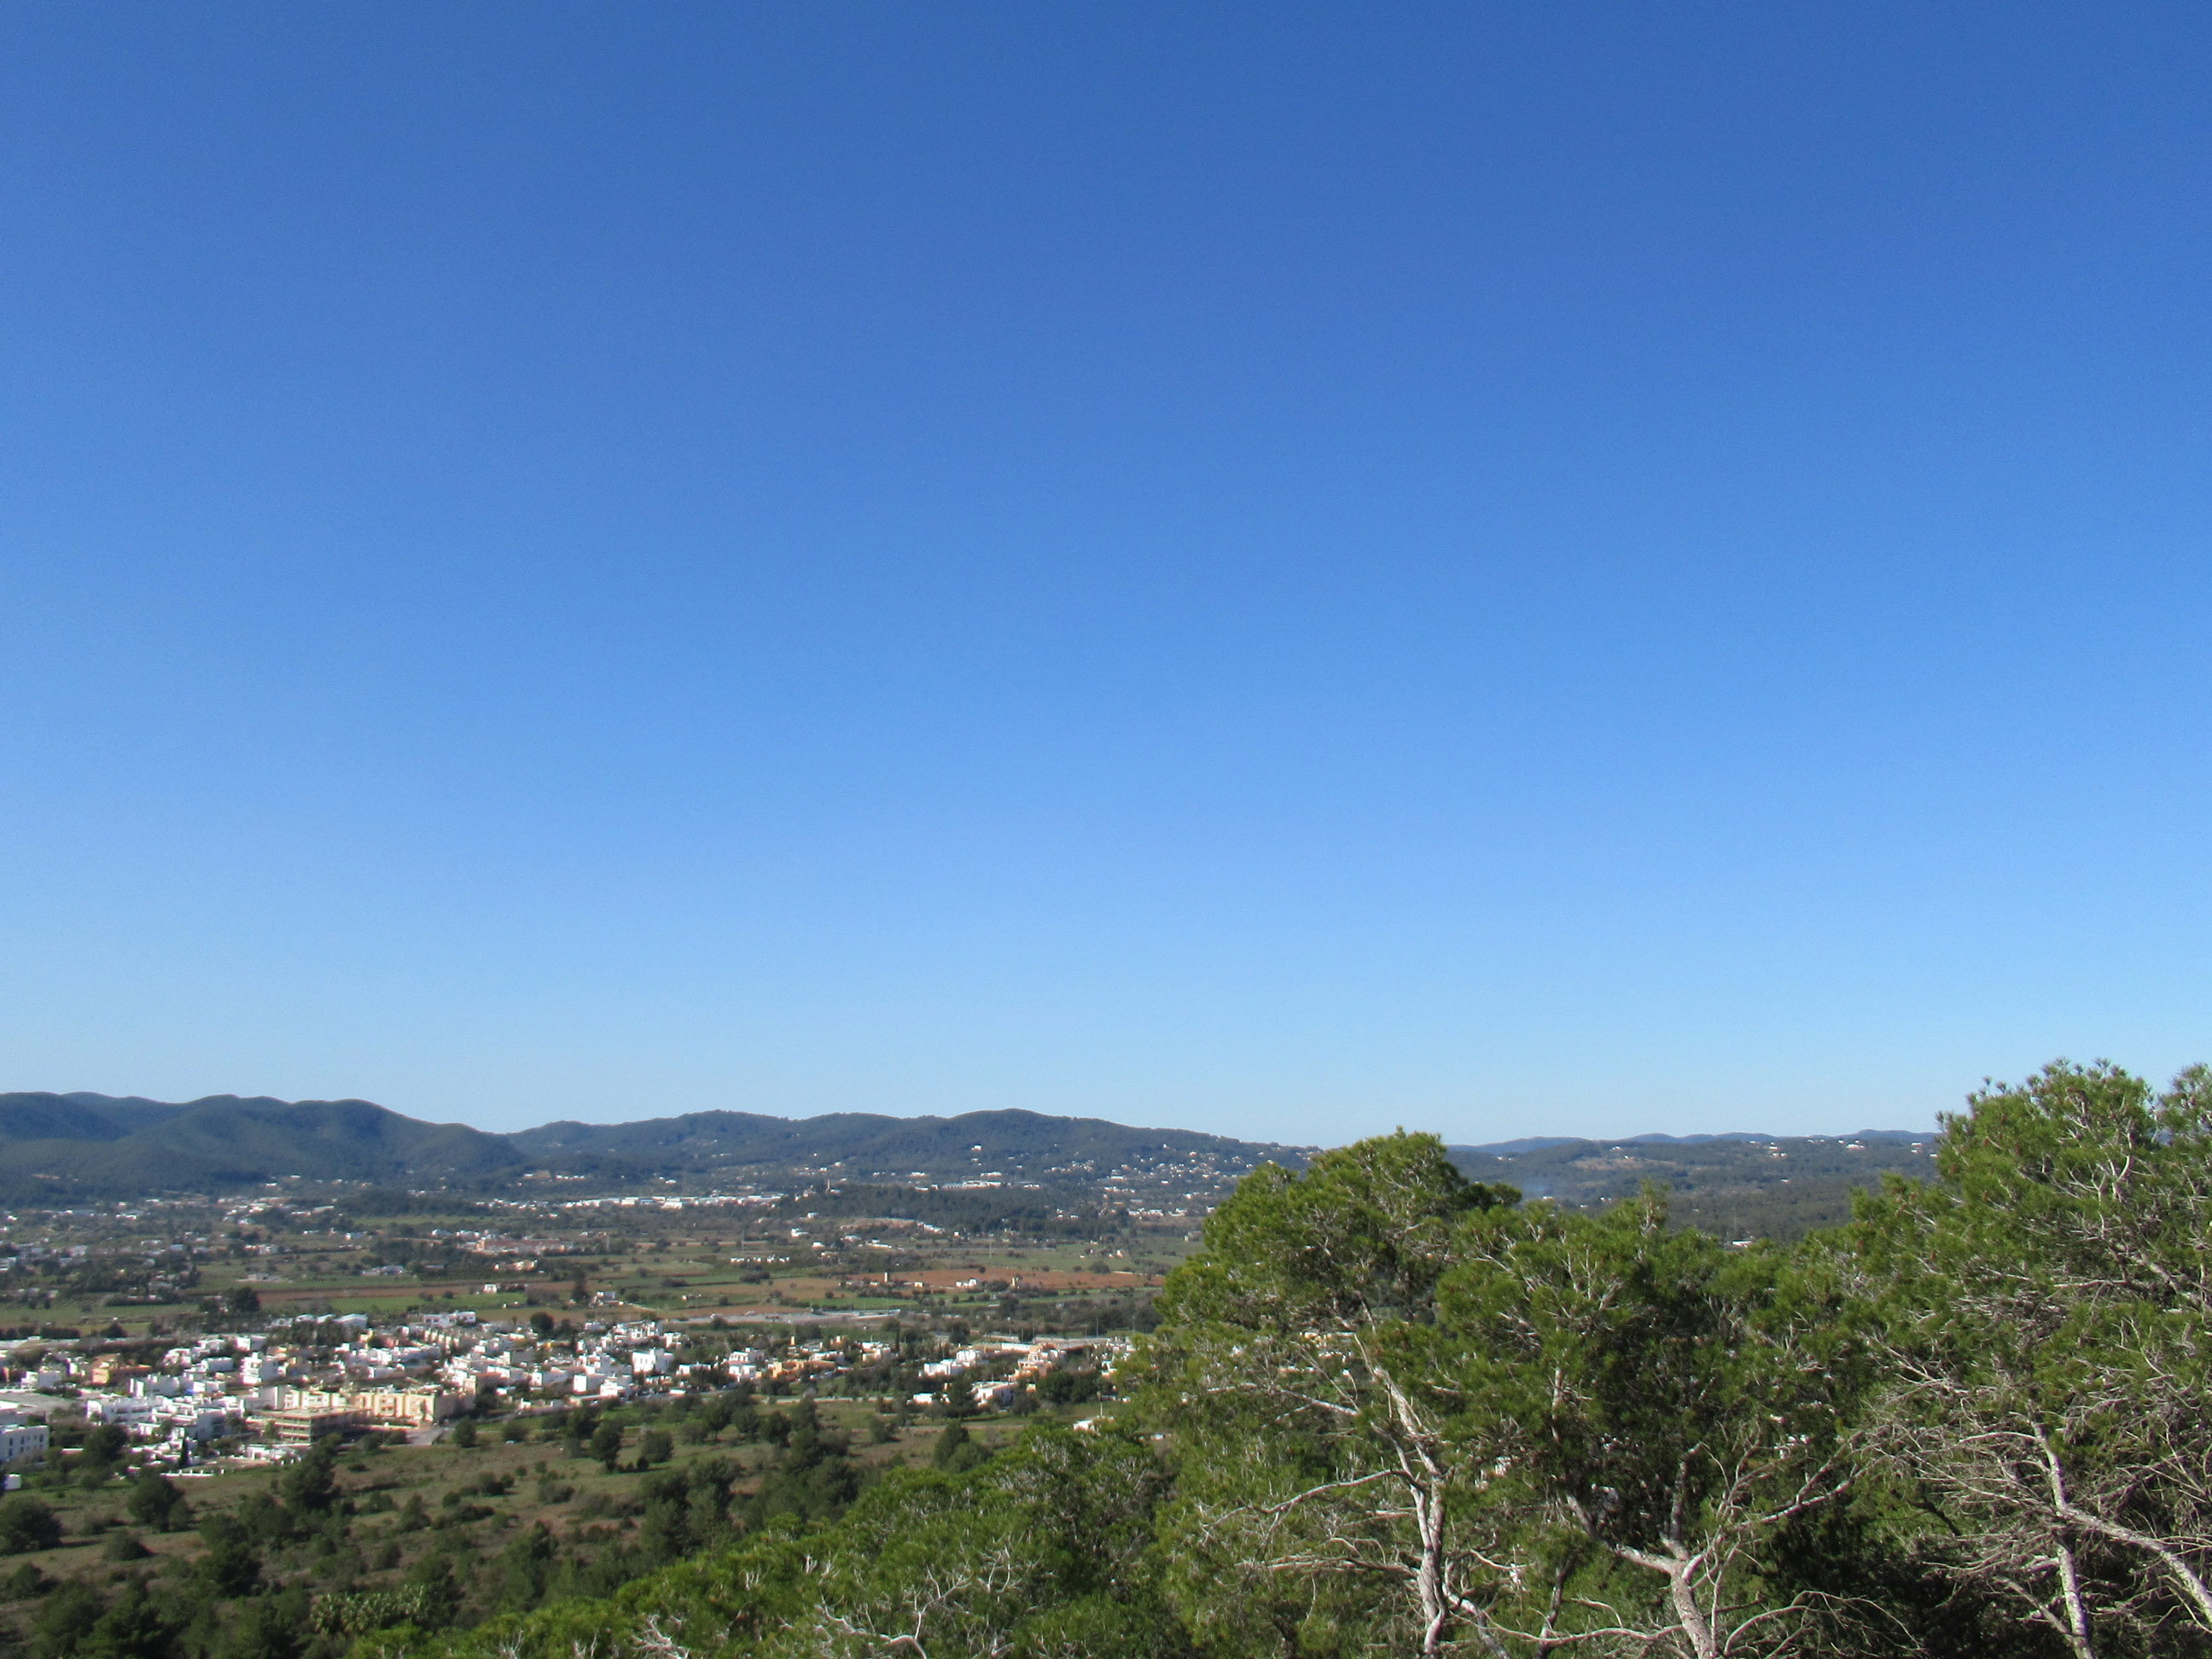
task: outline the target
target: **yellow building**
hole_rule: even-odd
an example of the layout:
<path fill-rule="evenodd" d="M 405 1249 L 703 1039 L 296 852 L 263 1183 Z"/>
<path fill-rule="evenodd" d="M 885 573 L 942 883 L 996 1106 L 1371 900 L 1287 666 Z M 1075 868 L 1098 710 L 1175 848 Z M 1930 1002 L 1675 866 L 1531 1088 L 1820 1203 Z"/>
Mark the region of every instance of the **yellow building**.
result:
<path fill-rule="evenodd" d="M 288 1410 L 276 1413 L 274 1419 L 280 1444 L 308 1446 L 327 1434 L 344 1434 L 362 1426 L 357 1414 L 348 1411 Z"/>
<path fill-rule="evenodd" d="M 363 1425 L 429 1426 L 459 1414 L 462 1403 L 456 1395 L 442 1389 L 419 1388 L 368 1389 L 351 1390 L 298 1389 L 283 1389 L 279 1401 L 280 1417 L 304 1412 L 349 1414 Z"/>

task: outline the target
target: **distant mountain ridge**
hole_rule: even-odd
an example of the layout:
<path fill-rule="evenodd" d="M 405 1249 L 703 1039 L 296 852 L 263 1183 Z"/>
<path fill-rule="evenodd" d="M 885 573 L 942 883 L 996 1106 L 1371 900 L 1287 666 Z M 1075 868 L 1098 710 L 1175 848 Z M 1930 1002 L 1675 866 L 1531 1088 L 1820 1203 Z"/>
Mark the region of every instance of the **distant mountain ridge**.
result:
<path fill-rule="evenodd" d="M 1252 1143 L 1188 1131 L 1130 1127 L 1100 1120 L 1052 1117 L 1020 1110 L 977 1112 L 949 1118 L 835 1114 L 801 1121 L 719 1111 L 604 1126 L 564 1121 L 507 1135 L 416 1120 L 362 1099 L 295 1102 L 222 1095 L 180 1103 L 79 1093 L 0 1093 L 0 1201 L 72 1200 L 187 1191 L 231 1191 L 292 1177 L 486 1189 L 538 1172 L 617 1185 L 660 1178 L 703 1178 L 808 1170 L 848 1179 L 963 1179 L 1097 1184 L 1114 1176 L 1154 1181 L 1170 1169 L 1220 1178 L 1238 1175 L 1267 1158 L 1302 1164 L 1307 1149 Z"/>
<path fill-rule="evenodd" d="M 507 1134 L 412 1119 L 363 1099 L 295 1102 L 219 1094 L 184 1103 L 77 1093 L 0 1093 L 0 1203 L 56 1203 L 242 1190 L 295 1176 L 483 1193 L 518 1188 L 535 1176 L 561 1176 L 566 1194 L 628 1188 L 665 1179 L 691 1185 L 832 1180 L 887 1186 L 975 1182 L 1019 1187 L 1214 1191 L 1267 1159 L 1301 1167 L 1313 1149 L 1009 1109 L 915 1119 L 847 1112 L 799 1120 L 716 1110 L 608 1125 L 563 1121 Z M 1675 1137 L 1655 1133 L 1605 1140 L 1545 1135 L 1447 1150 L 1470 1177 L 1512 1184 L 1528 1195 L 1584 1207 L 1609 1203 L 1652 1182 L 1669 1188 L 1676 1216 L 1723 1234 L 1786 1235 L 1844 1218 L 1854 1188 L 1929 1170 L 1935 1133 L 1891 1130 L 1818 1138 L 1736 1133 Z"/>
<path fill-rule="evenodd" d="M 1792 1237 L 1848 1218 L 1853 1190 L 1878 1185 L 1886 1175 L 1920 1179 L 1932 1172 L 1936 1131 L 1863 1131 L 1846 1136 L 1790 1137 L 1744 1133 L 1677 1137 L 1653 1134 L 1609 1139 L 1534 1138 L 1447 1150 L 1462 1170 L 1474 1179 L 1512 1184 L 1526 1195 L 1576 1207 L 1595 1208 L 1632 1195 L 1648 1183 L 1665 1187 L 1673 1218 L 1726 1237 Z"/>
<path fill-rule="evenodd" d="M 1101 1176 L 1135 1158 L 1157 1164 L 1160 1156 L 1238 1159 L 1303 1151 L 1188 1131 L 1131 1127 L 1097 1119 L 1063 1118 L 1012 1109 L 969 1113 L 947 1119 L 847 1113 L 793 1120 L 720 1110 L 606 1126 L 563 1121 L 506 1137 L 525 1153 L 580 1168 L 628 1164 L 691 1168 L 807 1164 L 818 1167 L 842 1164 L 855 1177 L 975 1173 L 977 1164 L 1019 1165 L 1031 1176 Z"/>
<path fill-rule="evenodd" d="M 1770 1133 L 1741 1131 L 1677 1136 L 1655 1133 L 1608 1139 L 1570 1136 L 1527 1137 L 1508 1141 L 1449 1147 L 1453 1153 L 1512 1154 L 1569 1146 L 1691 1146 L 1727 1142 L 1773 1143 L 1783 1140 L 1909 1143 L 1929 1140 L 1935 1131 L 1865 1130 L 1823 1137 L 1778 1136 Z"/>
<path fill-rule="evenodd" d="M 226 1191 L 294 1176 L 417 1184 L 479 1182 L 522 1171 L 526 1161 L 501 1139 L 459 1124 L 425 1124 L 362 1100 L 288 1103 L 270 1098 L 215 1096 L 180 1104 L 79 1094 L 0 1094 L 1 1199 L 112 1197 L 176 1191 Z"/>
<path fill-rule="evenodd" d="M 0 1096 L 0 1141 L 51 1139 L 113 1140 L 167 1120 L 185 1109 L 184 1106 L 132 1097 L 119 1098 L 87 1093 L 68 1095 L 16 1094 Z"/>

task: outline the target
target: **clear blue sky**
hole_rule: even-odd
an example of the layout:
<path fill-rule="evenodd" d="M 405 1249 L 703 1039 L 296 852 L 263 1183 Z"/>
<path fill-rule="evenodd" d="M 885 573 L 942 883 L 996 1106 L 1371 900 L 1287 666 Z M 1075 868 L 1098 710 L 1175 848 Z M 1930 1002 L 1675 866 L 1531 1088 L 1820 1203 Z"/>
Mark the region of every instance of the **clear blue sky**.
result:
<path fill-rule="evenodd" d="M 1985 1075 L 2101 1054 L 2159 1076 L 2212 1052 L 2208 529 L 2212 529 L 2212 13 L 2199 6 L 559 5 L 14 5 L 0 31 L 0 1087 L 343 1096 L 488 1127 L 695 1109 L 945 1111 L 1015 1105 L 1309 1142 L 1414 1125 L 1450 1136 L 1921 1125 Z"/>

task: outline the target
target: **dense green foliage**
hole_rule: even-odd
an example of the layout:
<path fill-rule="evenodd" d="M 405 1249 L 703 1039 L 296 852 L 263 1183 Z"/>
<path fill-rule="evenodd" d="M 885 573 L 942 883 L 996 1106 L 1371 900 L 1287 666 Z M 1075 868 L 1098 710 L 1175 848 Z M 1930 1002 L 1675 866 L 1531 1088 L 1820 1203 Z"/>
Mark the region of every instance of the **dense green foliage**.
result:
<path fill-rule="evenodd" d="M 1153 1514 L 1168 1480 L 1157 1457 L 1134 1437 L 1039 1428 L 1012 1449 L 957 1472 L 905 1471 L 872 1488 L 838 1518 L 808 1528 L 789 1511 L 770 1519 L 728 1547 L 703 1553 L 603 1597 L 572 1597 L 437 1641 L 402 1623 L 361 1638 L 361 1659 L 395 1659 L 430 1648 L 447 1659 L 574 1659 L 575 1654 L 735 1652 L 783 1659 L 820 1654 L 1111 1655 L 1168 1659 L 1193 1651 L 1163 1597 Z"/>
<path fill-rule="evenodd" d="M 2212 1650 L 2212 1435 L 2202 1420 L 2212 1359 L 2212 1079 L 2192 1071 L 2161 1097 L 2112 1067 L 2057 1065 L 2019 1088 L 1987 1090 L 1946 1130 L 1932 1183 L 1891 1180 L 1845 1229 L 1791 1249 L 1729 1246 L 1669 1222 L 1656 1191 L 1591 1214 L 1468 1184 L 1434 1142 L 1402 1135 L 1322 1156 L 1304 1176 L 1255 1176 L 1212 1220 L 1206 1254 L 1169 1281 L 1146 1407 L 1176 1444 L 1176 1492 L 1163 1510 L 1174 1602 L 1187 1627 L 1219 1653 L 1490 1652 L 1949 1654 L 2192 1654 Z"/>
<path fill-rule="evenodd" d="M 15 1492 L 0 1498 L 0 1553 L 15 1553 L 52 1547 L 61 1535 L 59 1522 L 48 1505 L 27 1492 Z"/>
<path fill-rule="evenodd" d="M 1985 1092 L 1944 1137 L 1939 1182 L 1891 1188 L 1820 1252 L 1833 1279 L 1856 1297 L 1852 1316 L 1881 1380 L 1857 1427 L 1869 1474 L 1911 1500 L 1897 1529 L 1960 1588 L 2077 1655 L 2204 1651 L 2212 1623 L 2212 1072 L 2195 1067 L 2161 1096 L 2114 1067 L 2051 1067 L 2025 1088 Z"/>

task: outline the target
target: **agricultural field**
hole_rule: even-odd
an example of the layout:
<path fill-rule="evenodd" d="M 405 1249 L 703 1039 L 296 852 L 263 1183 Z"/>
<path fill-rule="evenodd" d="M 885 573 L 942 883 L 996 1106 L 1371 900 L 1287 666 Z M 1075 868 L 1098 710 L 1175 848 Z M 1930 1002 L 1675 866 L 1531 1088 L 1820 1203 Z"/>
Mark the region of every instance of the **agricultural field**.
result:
<path fill-rule="evenodd" d="M 926 1193 L 881 1191 L 883 1215 L 824 1216 L 817 1206 L 845 1194 L 568 1202 L 431 1198 L 333 1183 L 295 1183 L 250 1200 L 169 1201 L 10 1212 L 0 1218 L 0 1328 L 9 1336 L 143 1341 L 204 1328 L 210 1316 L 363 1314 L 381 1323 L 426 1311 L 526 1318 L 532 1310 L 587 1310 L 594 1316 L 733 1322 L 894 1314 L 1099 1332 L 1134 1326 L 1162 1276 L 1194 1246 L 1204 1206 L 1165 1218 L 1135 1219 L 1125 1209 L 1087 1201 L 1048 1215 L 999 1213 L 990 1206 Z"/>

